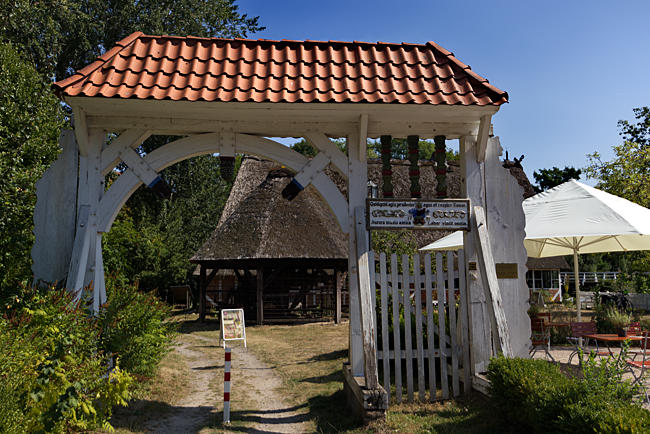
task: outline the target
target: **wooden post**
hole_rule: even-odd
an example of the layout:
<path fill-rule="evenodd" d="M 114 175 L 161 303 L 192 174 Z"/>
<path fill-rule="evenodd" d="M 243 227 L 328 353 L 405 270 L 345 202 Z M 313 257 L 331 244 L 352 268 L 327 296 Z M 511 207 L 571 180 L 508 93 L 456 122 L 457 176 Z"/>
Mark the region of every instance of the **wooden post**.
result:
<path fill-rule="evenodd" d="M 345 272 L 338 270 L 337 269 L 335 277 L 336 280 L 335 285 L 336 283 L 335 303 L 335 323 L 340 325 L 341 321 L 341 316 L 342 288 L 344 283 L 345 277 Z"/>
<path fill-rule="evenodd" d="M 366 232 L 362 233 L 362 239 L 358 239 L 355 222 L 355 207 L 364 207 L 367 196 L 367 128 L 368 120 L 367 115 L 362 115 L 359 124 L 359 130 L 350 134 L 347 139 L 348 159 L 348 233 L 349 245 L 348 268 L 350 329 L 349 342 L 349 347 L 351 374 L 356 377 L 364 376 L 362 331 L 359 295 L 359 289 L 357 245 L 358 241 L 367 245 Z"/>
<path fill-rule="evenodd" d="M 468 271 L 467 290 L 469 325 L 469 334 L 471 353 L 471 374 L 487 370 L 487 365 L 492 354 L 491 341 L 491 325 L 487 309 L 487 302 L 483 288 L 480 273 L 476 266 L 478 260 L 473 235 L 469 232 L 464 232 L 465 267 Z M 482 163 L 477 162 L 476 155 L 476 138 L 471 136 L 463 136 L 460 140 L 461 174 L 461 195 L 471 200 L 471 205 L 485 205 L 484 167 Z"/>
<path fill-rule="evenodd" d="M 491 302 L 490 319 L 497 336 L 496 342 L 498 346 L 497 351 L 501 351 L 505 357 L 512 357 L 512 353 L 507 322 L 497 278 L 495 265 L 490 246 L 491 246 L 489 236 L 487 229 L 485 213 L 482 207 L 476 206 L 473 208 L 472 229 L 476 244 L 481 273 L 483 277 L 486 294 Z"/>
<path fill-rule="evenodd" d="M 264 315 L 263 310 L 264 306 L 264 302 L 263 298 L 264 294 L 264 286 L 263 269 L 258 267 L 257 272 L 257 280 L 256 301 L 257 325 L 263 325 Z"/>
<path fill-rule="evenodd" d="M 379 388 L 377 362 L 375 322 L 371 291 L 375 291 L 375 285 L 371 283 L 370 278 L 368 246 L 367 241 L 363 239 L 366 231 L 365 214 L 363 207 L 357 207 L 355 214 L 356 222 L 357 248 L 358 268 L 359 294 L 363 350 L 364 372 L 366 387 L 369 389 L 375 389 Z"/>
<path fill-rule="evenodd" d="M 206 308 L 205 304 L 206 300 L 206 289 L 207 285 L 206 270 L 205 265 L 200 264 L 200 272 L 199 295 L 199 320 L 204 321 L 206 313 Z"/>

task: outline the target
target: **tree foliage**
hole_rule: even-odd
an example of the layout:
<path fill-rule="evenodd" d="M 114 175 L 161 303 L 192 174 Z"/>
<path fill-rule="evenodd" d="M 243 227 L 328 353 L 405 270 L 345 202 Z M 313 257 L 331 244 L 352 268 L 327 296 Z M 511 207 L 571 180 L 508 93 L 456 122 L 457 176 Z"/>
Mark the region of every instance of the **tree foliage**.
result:
<path fill-rule="evenodd" d="M 30 263 L 30 250 L 33 243 L 32 222 L 33 209 L 36 201 L 35 184 L 59 152 L 57 142 L 60 129 L 63 123 L 63 115 L 58 103 L 36 70 L 28 63 L 23 60 L 19 54 L 11 45 L 1 43 L 0 48 L 0 294 L 16 288 L 31 276 Z"/>
<path fill-rule="evenodd" d="M 568 166 L 565 166 L 563 170 L 556 167 L 549 169 L 541 169 L 538 171 L 534 171 L 533 175 L 537 184 L 533 186 L 536 192 L 542 192 L 559 185 L 572 179 L 578 180 L 583 170 Z"/>
<path fill-rule="evenodd" d="M 169 183 L 173 190 L 170 200 L 159 199 L 153 192 L 143 187 L 136 191 L 119 214 L 111 230 L 104 238 L 104 255 L 106 271 L 120 277 L 127 282 L 139 282 L 141 290 L 164 289 L 171 285 L 189 283 L 193 265 L 187 261 L 215 229 L 232 185 L 220 179 L 218 156 L 207 155 L 180 162 L 164 170 L 161 174 L 162 178 Z"/>
<path fill-rule="evenodd" d="M 15 50 L 2 48 L 0 76 L 0 217 L 0 289 L 16 287 L 16 282 L 30 280 L 30 250 L 32 243 L 32 214 L 35 201 L 34 184 L 57 155 L 57 139 L 64 120 L 60 105 L 46 85 L 52 80 L 59 80 L 87 65 L 121 39 L 138 30 L 148 34 L 165 34 L 232 37 L 244 37 L 261 29 L 259 18 L 240 13 L 234 0 L 187 0 L 183 1 L 97 0 L 13 0 L 0 2 L 0 42 L 13 44 Z M 229 188 L 216 177 L 218 166 L 214 157 L 207 156 L 185 161 L 165 170 L 163 176 L 174 188 L 174 197 L 168 201 L 162 201 L 143 189 L 135 194 L 115 223 L 115 230 L 105 237 L 107 269 L 124 277 L 140 280 L 145 288 L 159 287 L 186 279 L 189 266 L 187 259 L 215 226 Z M 169 142 L 171 138 L 153 137 L 142 148 L 143 153 Z"/>
<path fill-rule="evenodd" d="M 43 0 L 36 2 L 31 0 L 0 1 L 0 32 L 3 42 L 11 42 L 20 49 L 44 76 L 60 80 L 93 61 L 97 56 L 134 31 L 157 35 L 166 34 L 203 36 L 242 37 L 263 29 L 259 24 L 259 17 L 250 17 L 240 13 L 234 0 L 185 0 L 181 1 L 159 0 Z"/>
<path fill-rule="evenodd" d="M 585 170 L 587 177 L 598 180 L 597 188 L 629 200 L 645 207 L 650 207 L 650 107 L 642 107 L 633 109 L 636 122 L 630 122 L 624 119 L 618 122 L 619 133 L 624 140 L 622 144 L 613 146 L 614 158 L 608 161 L 603 160 L 600 154 L 596 152 L 588 155 L 588 165 Z M 615 254 L 609 253 L 603 255 L 603 260 L 612 264 L 611 268 L 626 272 L 647 271 L 650 266 L 650 252 L 645 251 Z"/>
<path fill-rule="evenodd" d="M 586 172 L 588 177 L 598 179 L 598 188 L 608 192 L 625 198 L 646 207 L 650 207 L 650 109 L 646 107 L 634 109 L 637 122 L 633 123 L 623 120 L 618 122 L 620 133 L 624 140 L 622 144 L 613 147 L 615 157 L 609 161 L 604 161 L 598 152 L 588 155 L 589 162 Z"/>

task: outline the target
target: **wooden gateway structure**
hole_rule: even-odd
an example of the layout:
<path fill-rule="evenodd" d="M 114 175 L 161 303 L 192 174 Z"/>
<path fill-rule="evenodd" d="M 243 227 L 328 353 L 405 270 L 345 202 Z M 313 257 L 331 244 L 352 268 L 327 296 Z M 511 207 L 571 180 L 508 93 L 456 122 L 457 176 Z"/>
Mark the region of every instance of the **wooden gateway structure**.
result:
<path fill-rule="evenodd" d="M 458 272 L 466 276 L 467 338 L 449 347 L 444 338 L 430 354 L 444 367 L 460 344 L 470 357 L 463 369 L 466 388 L 495 353 L 526 356 L 530 343 L 530 323 L 526 315 L 528 296 L 525 279 L 524 220 L 521 188 L 501 165 L 499 139 L 490 136 L 492 117 L 509 97 L 433 41 L 423 45 L 382 43 L 213 39 L 132 34 L 74 75 L 53 85 L 58 96 L 72 107 L 74 131 L 61 135 L 62 154 L 37 186 L 38 201 L 35 211 L 35 243 L 32 253 L 35 278 L 47 281 L 66 280 L 68 288 L 81 296 L 82 289 L 92 284 L 91 305 L 96 312 L 106 299 L 101 239 L 130 195 L 143 184 L 163 195 L 169 192 L 158 172 L 179 161 L 203 154 L 219 153 L 223 161 L 231 161 L 236 152 L 270 159 L 296 172 L 288 198 L 310 184 L 324 200 L 347 239 L 350 292 L 350 361 L 344 366 L 345 385 L 351 405 L 367 417 L 382 416 L 387 404 L 387 394 L 378 381 L 376 338 L 365 211 L 367 192 L 367 139 L 388 136 L 407 139 L 417 147 L 417 138 L 435 138 L 441 157 L 436 169 L 444 171 L 444 140 L 460 140 L 462 195 L 471 201 L 471 230 L 465 233 L 464 259 Z M 320 152 L 311 161 L 268 137 L 303 137 Z M 181 137 L 142 156 L 135 149 L 152 134 Z M 104 177 L 122 162 L 128 167 L 107 189 Z M 330 166 L 347 184 L 345 196 L 324 170 Z M 509 278 L 498 278 L 494 263 L 509 263 Z M 347 153 L 341 152 L 329 138 L 345 138 Z"/>

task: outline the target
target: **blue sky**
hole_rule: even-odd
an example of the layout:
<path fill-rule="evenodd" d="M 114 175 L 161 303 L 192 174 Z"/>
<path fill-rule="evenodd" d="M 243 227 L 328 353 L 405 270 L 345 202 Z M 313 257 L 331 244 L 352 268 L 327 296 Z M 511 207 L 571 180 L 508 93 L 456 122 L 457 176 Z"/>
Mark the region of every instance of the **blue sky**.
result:
<path fill-rule="evenodd" d="M 307 1 L 238 0 L 240 11 L 253 16 L 258 15 L 266 30 L 250 36 L 254 38 L 286 39 L 349 40 L 422 43 L 432 40 L 449 50 L 496 86 L 509 92 L 510 100 L 493 118 L 494 130 L 511 156 L 525 155 L 523 165 L 532 182 L 532 171 L 541 168 L 570 165 L 581 168 L 587 164 L 586 154 L 597 151 L 607 158 L 613 157 L 611 146 L 620 142 L 616 124 L 619 119 L 633 119 L 632 108 L 650 104 L 650 0 L 592 1 L 451 1 L 351 1 Z"/>

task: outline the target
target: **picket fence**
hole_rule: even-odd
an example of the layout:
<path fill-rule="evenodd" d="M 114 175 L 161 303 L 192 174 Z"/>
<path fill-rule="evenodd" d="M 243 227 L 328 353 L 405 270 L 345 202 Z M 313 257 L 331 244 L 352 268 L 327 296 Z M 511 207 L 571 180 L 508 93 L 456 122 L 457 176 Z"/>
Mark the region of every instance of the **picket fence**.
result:
<path fill-rule="evenodd" d="M 389 400 L 399 403 L 403 401 L 403 380 L 406 384 L 406 401 L 415 401 L 414 388 L 417 383 L 417 396 L 420 401 L 428 400 L 433 401 L 461 394 L 461 381 L 464 394 L 471 390 L 467 291 L 464 252 L 460 251 L 410 256 L 403 254 L 400 273 L 397 254 L 391 254 L 389 263 L 384 252 L 379 255 L 369 251 L 369 258 L 371 279 L 377 289 L 373 295 L 373 306 L 377 306 L 376 295 L 380 297 L 380 306 L 376 309 L 377 355 L 383 387 L 389 392 Z M 400 326 L 400 313 L 403 309 L 403 318 L 412 319 L 404 322 L 404 333 Z M 391 389 L 391 377 L 394 381 L 394 389 Z"/>

